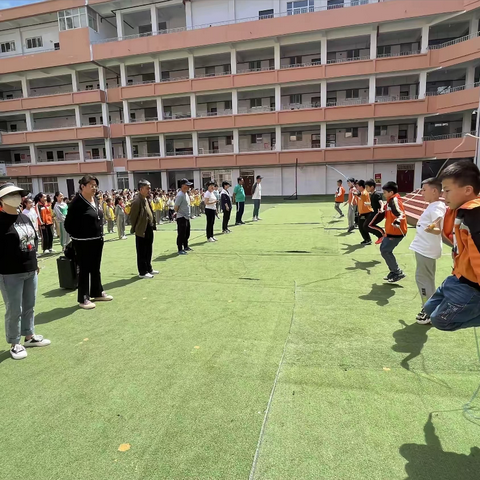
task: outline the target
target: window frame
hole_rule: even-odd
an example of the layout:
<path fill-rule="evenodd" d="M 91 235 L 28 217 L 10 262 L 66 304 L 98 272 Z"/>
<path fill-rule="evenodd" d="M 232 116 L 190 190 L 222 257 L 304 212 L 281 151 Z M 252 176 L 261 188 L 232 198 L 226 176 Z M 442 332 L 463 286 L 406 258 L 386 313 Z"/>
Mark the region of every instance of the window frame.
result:
<path fill-rule="evenodd" d="M 59 191 L 58 184 L 58 177 L 41 177 L 43 189 L 42 190 L 46 193 L 50 194 L 54 194 L 55 192 Z M 47 188 L 47 184 L 53 186 L 53 189 L 49 186 Z"/>
<path fill-rule="evenodd" d="M 315 11 L 314 0 L 295 0 L 287 2 L 287 15 L 293 15 L 307 13 L 311 13 Z M 304 5 L 297 5 L 299 4 L 306 4 Z"/>
<path fill-rule="evenodd" d="M 274 9 L 267 9 L 259 11 L 258 17 L 259 15 L 259 20 L 274 18 Z"/>
<path fill-rule="evenodd" d="M 31 50 L 29 49 L 34 49 L 43 48 L 43 40 L 42 36 L 35 36 L 37 37 L 33 37 L 27 38 L 25 40 L 25 48 Z"/>
<path fill-rule="evenodd" d="M 1 42 L 0 45 L 0 53 L 7 53 L 14 52 L 16 51 L 16 47 L 14 39 L 10 41 Z M 8 44 L 8 49 L 7 47 Z"/>

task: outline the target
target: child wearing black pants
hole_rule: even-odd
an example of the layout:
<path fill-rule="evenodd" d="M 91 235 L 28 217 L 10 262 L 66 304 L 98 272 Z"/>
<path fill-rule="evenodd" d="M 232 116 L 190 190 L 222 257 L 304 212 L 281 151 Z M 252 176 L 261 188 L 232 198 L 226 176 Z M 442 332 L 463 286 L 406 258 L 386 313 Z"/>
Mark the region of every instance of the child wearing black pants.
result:
<path fill-rule="evenodd" d="M 230 219 L 232 208 L 232 203 L 228 189 L 231 185 L 227 180 L 222 183 L 222 189 L 220 197 L 221 208 L 223 212 L 222 230 L 224 234 L 228 234 L 232 232 L 228 228 L 228 223 Z"/>

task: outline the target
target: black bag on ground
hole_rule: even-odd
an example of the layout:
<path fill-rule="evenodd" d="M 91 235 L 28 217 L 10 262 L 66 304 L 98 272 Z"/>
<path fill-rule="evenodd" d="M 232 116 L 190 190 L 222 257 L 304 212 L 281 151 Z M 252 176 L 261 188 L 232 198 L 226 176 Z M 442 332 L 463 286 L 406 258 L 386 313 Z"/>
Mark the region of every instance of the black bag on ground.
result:
<path fill-rule="evenodd" d="M 78 280 L 76 264 L 74 261 L 64 256 L 62 256 L 57 259 L 57 267 L 59 279 L 59 284 L 60 288 L 73 290 L 77 289 L 78 285 Z"/>

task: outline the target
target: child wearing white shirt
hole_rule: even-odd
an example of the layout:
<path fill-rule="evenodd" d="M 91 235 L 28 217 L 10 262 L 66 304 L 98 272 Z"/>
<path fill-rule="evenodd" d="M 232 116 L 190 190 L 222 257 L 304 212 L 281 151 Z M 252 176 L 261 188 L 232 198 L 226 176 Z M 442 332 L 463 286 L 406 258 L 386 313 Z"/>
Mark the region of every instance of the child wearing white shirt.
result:
<path fill-rule="evenodd" d="M 423 306 L 435 292 L 436 288 L 435 278 L 436 266 L 436 260 L 442 256 L 442 239 L 440 234 L 442 230 L 446 207 L 445 203 L 440 200 L 442 185 L 438 178 L 431 178 L 422 182 L 422 188 L 424 199 L 429 205 L 423 213 L 418 221 L 416 228 L 416 235 L 409 248 L 415 252 L 416 262 L 416 281 L 420 294 Z M 429 316 L 423 311 L 417 317 L 417 323 L 422 324 L 431 324 Z"/>

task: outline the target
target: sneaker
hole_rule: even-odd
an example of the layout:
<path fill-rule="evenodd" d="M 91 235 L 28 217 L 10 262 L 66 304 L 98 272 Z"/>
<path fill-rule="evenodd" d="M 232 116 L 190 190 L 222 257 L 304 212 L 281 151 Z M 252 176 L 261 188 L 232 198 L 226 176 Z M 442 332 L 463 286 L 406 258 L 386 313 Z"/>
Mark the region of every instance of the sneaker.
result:
<path fill-rule="evenodd" d="M 49 252 L 51 254 L 55 253 L 56 252 L 52 249 L 50 249 Z"/>
<path fill-rule="evenodd" d="M 346 216 L 343 214 L 338 218 L 343 218 Z"/>
<path fill-rule="evenodd" d="M 194 250 L 193 249 L 189 247 L 187 247 L 186 249 L 185 247 L 185 252 L 189 252 Z"/>
<path fill-rule="evenodd" d="M 178 255 L 187 255 L 188 252 L 184 250 L 180 250 L 182 251 L 178 251 Z"/>
<path fill-rule="evenodd" d="M 241 221 L 240 223 L 241 225 L 245 225 L 245 222 Z"/>
<path fill-rule="evenodd" d="M 374 243 L 377 245 L 381 244 L 383 240 L 384 237 L 383 236 L 379 238 L 378 238 L 376 242 Z"/>
<path fill-rule="evenodd" d="M 261 218 L 257 216 L 258 217 L 256 217 L 258 221 L 261 221 L 263 219 Z"/>
<path fill-rule="evenodd" d="M 423 310 L 421 313 L 417 315 L 416 320 L 417 323 L 421 325 L 424 325 L 431 324 L 431 320 L 429 316 Z"/>
<path fill-rule="evenodd" d="M 214 241 L 219 241 L 214 237 L 212 237 Z"/>
<path fill-rule="evenodd" d="M 228 230 L 225 230 L 221 233 L 225 234 L 229 234 L 232 233 Z"/>
<path fill-rule="evenodd" d="M 402 272 L 398 273 L 397 273 L 388 280 L 389 283 L 396 283 L 401 280 L 405 278 L 407 276 Z"/>
<path fill-rule="evenodd" d="M 350 233 L 354 231 L 355 227 L 350 227 L 349 229 L 348 227 L 347 233 Z"/>
<path fill-rule="evenodd" d="M 158 275 L 160 272 L 156 270 L 153 270 L 149 272 L 151 275 Z"/>
<path fill-rule="evenodd" d="M 241 223 L 235 223 L 235 226 L 237 226 L 241 225 Z"/>
<path fill-rule="evenodd" d="M 120 239 L 125 240 L 127 239 L 127 236 L 124 236 Z"/>
<path fill-rule="evenodd" d="M 24 346 L 25 348 L 32 347 L 42 347 L 47 346 L 51 344 L 50 340 L 46 339 L 41 335 L 33 335 L 30 340 L 25 340 L 24 342 Z"/>
<path fill-rule="evenodd" d="M 255 217 L 251 220 L 255 222 L 258 221 L 258 218 Z"/>
<path fill-rule="evenodd" d="M 27 352 L 23 345 L 17 344 L 12 347 L 11 346 L 10 353 L 11 357 L 15 360 L 19 360 L 23 359 L 27 357 Z"/>
<path fill-rule="evenodd" d="M 210 242 L 215 242 L 214 238 L 212 236 L 210 239 L 209 237 L 207 241 Z"/>
<path fill-rule="evenodd" d="M 145 275 L 139 275 L 139 278 L 146 279 L 152 279 L 155 277 L 152 274 L 147 272 Z"/>
<path fill-rule="evenodd" d="M 229 229 L 227 229 L 227 233 L 229 233 L 229 234 L 233 232 Z"/>
<path fill-rule="evenodd" d="M 366 246 L 371 245 L 372 245 L 372 241 L 364 241 L 362 242 L 361 243 L 361 244 Z"/>
<path fill-rule="evenodd" d="M 113 300 L 113 296 L 109 295 L 104 292 L 101 293 L 103 294 L 99 297 L 97 297 L 93 300 L 98 301 L 111 301 Z"/>
<path fill-rule="evenodd" d="M 396 274 L 392 272 L 389 272 L 389 274 L 387 276 L 383 277 L 383 280 L 388 281 Z"/>
<path fill-rule="evenodd" d="M 86 310 L 90 310 L 95 308 L 96 307 L 95 303 L 94 303 L 89 300 L 85 300 L 83 303 L 79 303 L 79 307 Z"/>

